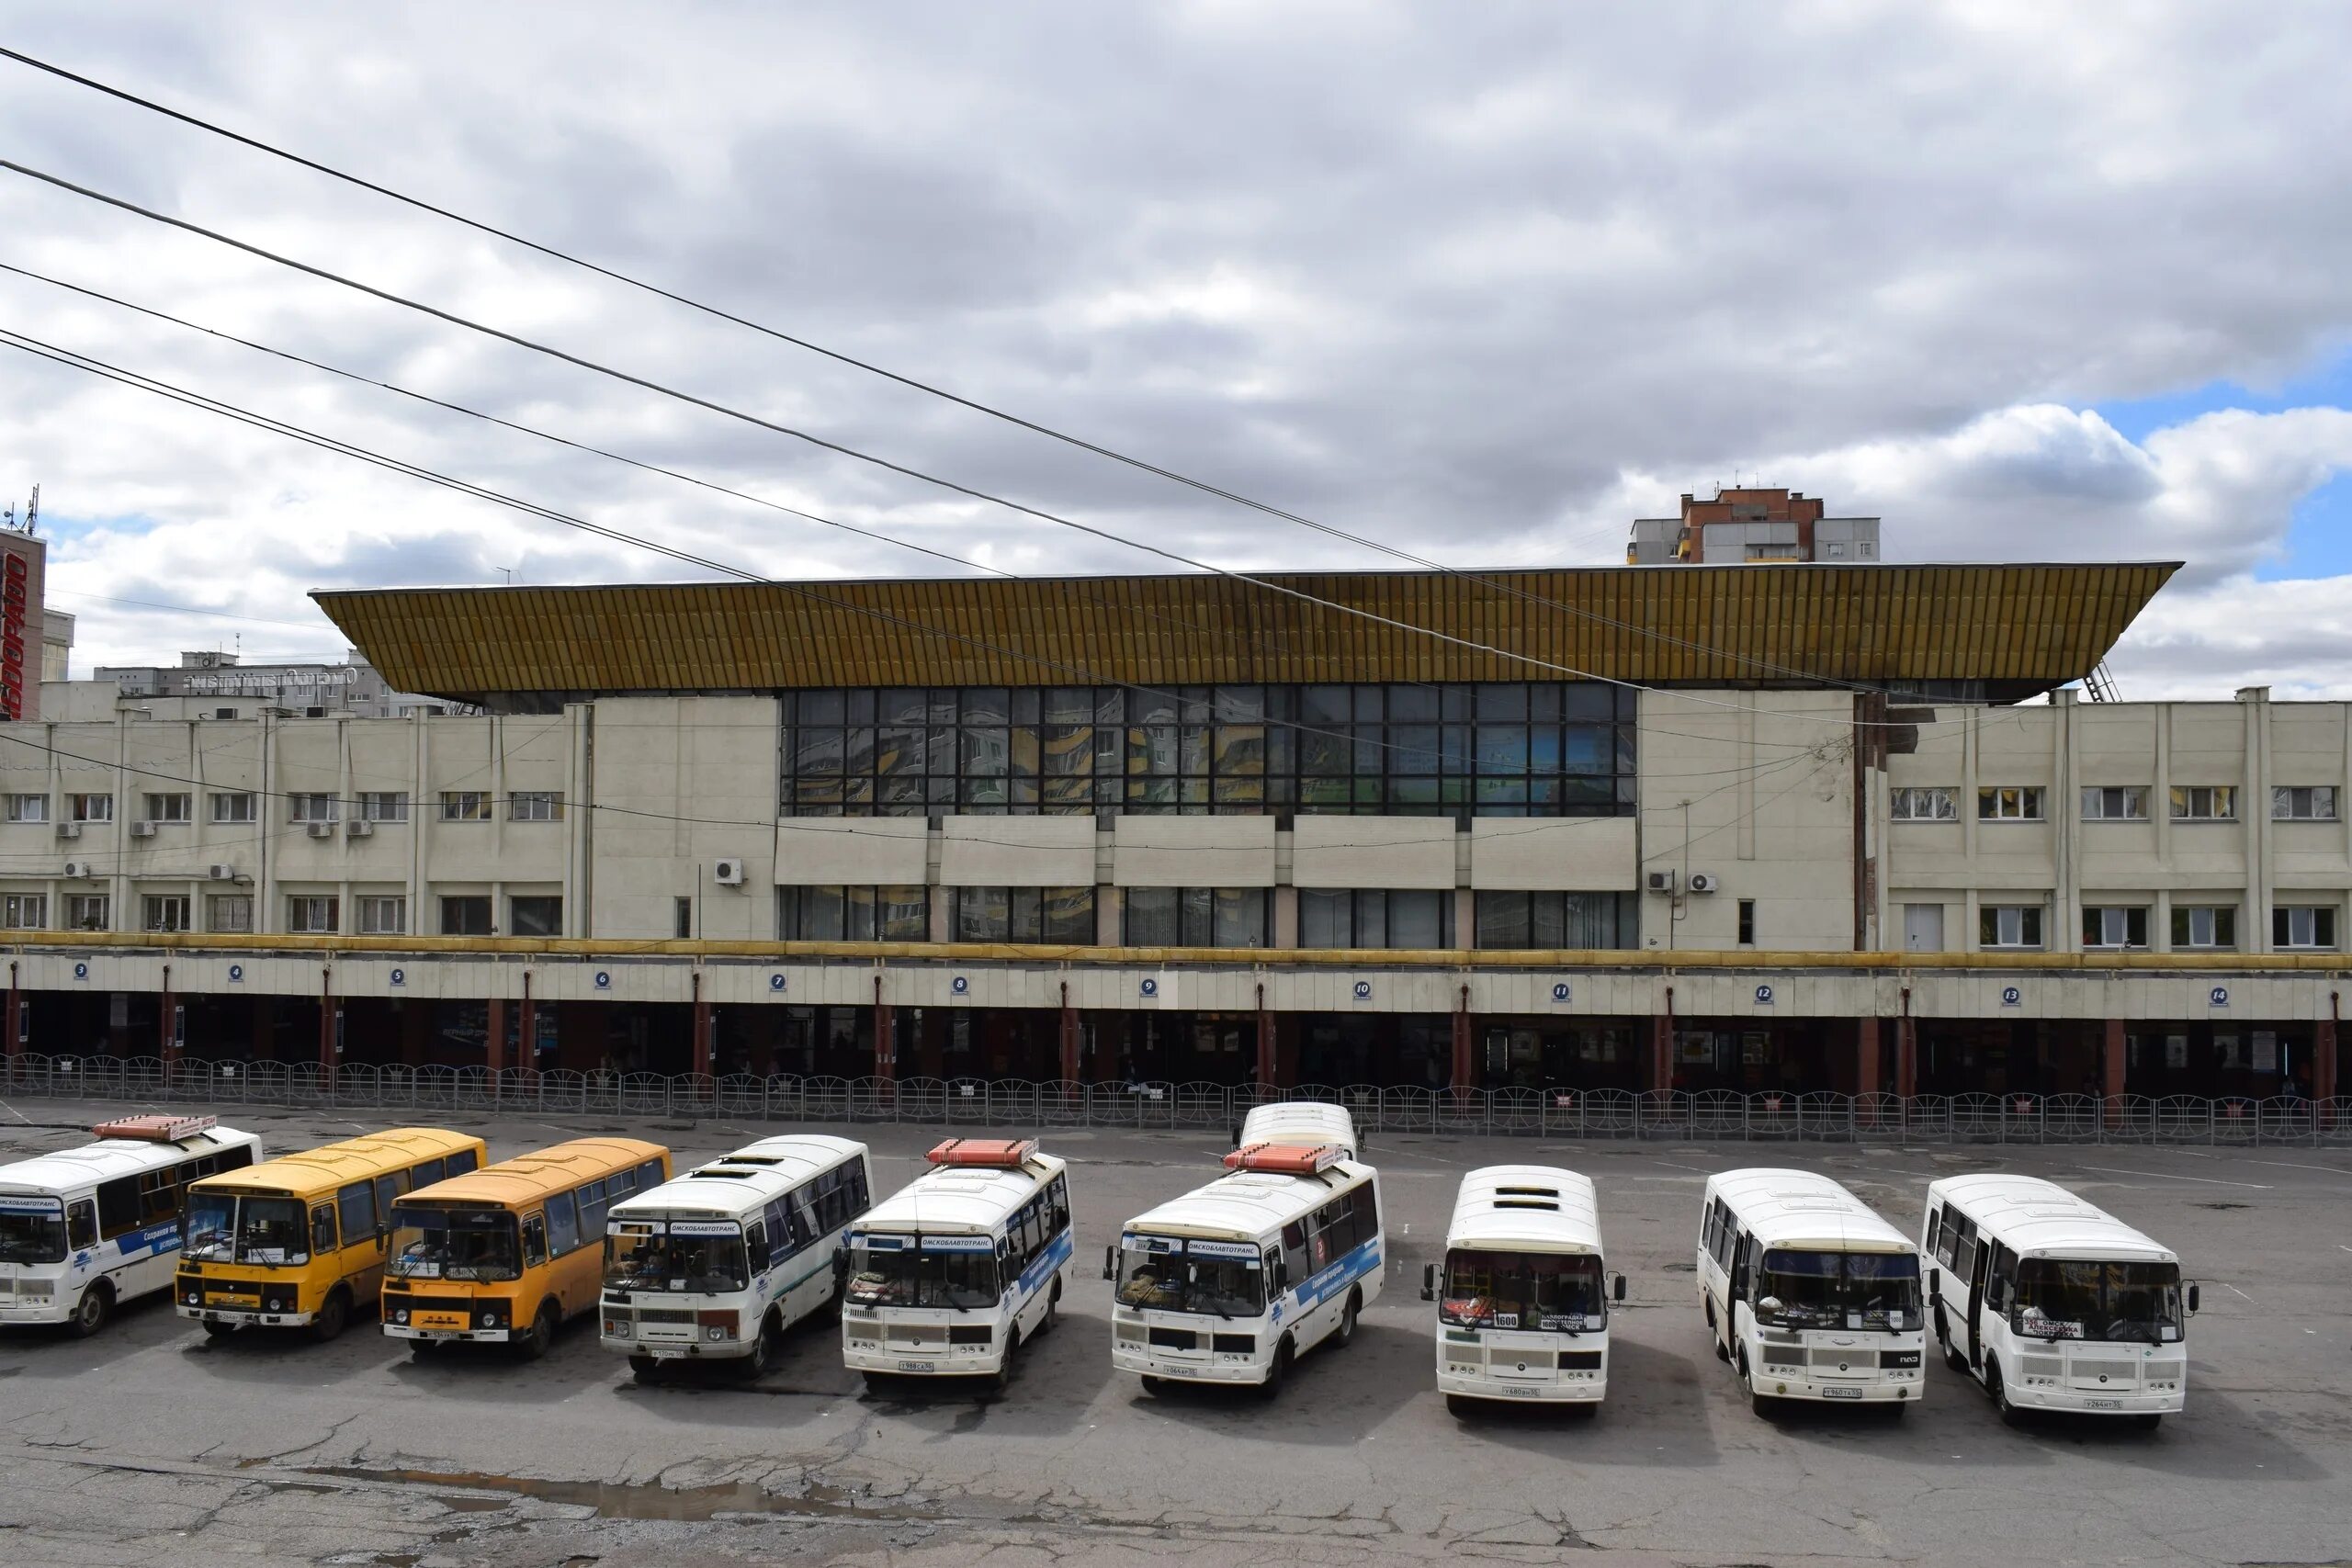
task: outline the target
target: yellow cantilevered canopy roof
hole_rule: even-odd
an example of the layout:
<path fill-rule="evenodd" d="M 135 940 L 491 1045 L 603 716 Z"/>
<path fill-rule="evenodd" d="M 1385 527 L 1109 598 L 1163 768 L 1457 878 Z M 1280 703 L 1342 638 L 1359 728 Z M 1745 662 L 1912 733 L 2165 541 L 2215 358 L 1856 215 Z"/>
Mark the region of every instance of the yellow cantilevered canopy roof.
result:
<path fill-rule="evenodd" d="M 1569 569 L 1483 572 L 1263 573 L 1266 581 L 1404 624 L 1390 626 L 1246 581 L 1208 574 L 1053 579 L 968 579 L 333 591 L 312 597 L 395 689 L 471 702 L 506 694 L 603 694 L 865 686 L 1568 679 L 1561 670 L 1648 684 L 1974 683 L 1995 700 L 2015 700 L 2087 675 L 2179 563 L 1977 565 L 1765 565 Z"/>

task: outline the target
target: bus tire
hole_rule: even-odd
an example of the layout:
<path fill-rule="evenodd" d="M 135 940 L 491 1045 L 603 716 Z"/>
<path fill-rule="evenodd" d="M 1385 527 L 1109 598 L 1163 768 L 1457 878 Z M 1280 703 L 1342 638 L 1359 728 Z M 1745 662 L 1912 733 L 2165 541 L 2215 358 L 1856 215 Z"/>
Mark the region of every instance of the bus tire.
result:
<path fill-rule="evenodd" d="M 1332 1336 L 1335 1348 L 1343 1348 L 1350 1345 L 1354 1337 L 1361 1306 L 1361 1295 L 1352 1290 L 1342 1310 L 1341 1317 Z"/>
<path fill-rule="evenodd" d="M 238 1325 L 232 1323 L 207 1321 L 200 1325 L 207 1337 L 216 1341 L 227 1339 L 237 1331 Z"/>
<path fill-rule="evenodd" d="M 114 1304 L 113 1288 L 107 1280 L 99 1280 L 92 1282 L 83 1292 L 68 1323 L 68 1331 L 74 1338 L 87 1338 L 100 1331 L 110 1318 Z"/>
<path fill-rule="evenodd" d="M 1270 1401 L 1278 1396 L 1288 1378 L 1295 1358 L 1295 1342 L 1286 1335 L 1279 1343 L 1269 1368 L 1268 1375 L 1258 1390 L 1260 1396 Z"/>
<path fill-rule="evenodd" d="M 1009 1327 L 1006 1347 L 998 1370 L 988 1381 L 987 1386 L 989 1393 L 1001 1395 L 1008 1391 L 1013 1380 L 1017 1355 L 1023 1342 L 1016 1324 Z"/>
<path fill-rule="evenodd" d="M 1057 1325 L 1060 1293 L 1059 1283 L 1057 1280 L 1047 1299 L 1036 1333 L 1043 1334 L 1050 1331 Z"/>
<path fill-rule="evenodd" d="M 1985 1379 L 1989 1393 L 2003 1424 L 2013 1428 L 2025 1425 L 2026 1412 L 2013 1404 L 2009 1398 L 1997 1360 L 1988 1359 L 1985 1365 Z"/>
<path fill-rule="evenodd" d="M 518 1359 L 528 1361 L 537 1360 L 546 1355 L 552 1343 L 557 1325 L 557 1317 L 552 1303 L 543 1303 L 533 1318 L 529 1330 L 520 1338 L 513 1342 L 514 1352 Z"/>
<path fill-rule="evenodd" d="M 2139 1429 L 2152 1431 L 2159 1427 L 2163 1417 L 2162 1413 L 2142 1413 L 2134 1416 L 2133 1422 Z"/>
<path fill-rule="evenodd" d="M 628 1359 L 633 1380 L 639 1384 L 650 1384 L 660 1378 L 662 1363 L 658 1359 L 650 1356 L 630 1355 Z"/>
<path fill-rule="evenodd" d="M 763 1318 L 749 1352 L 738 1359 L 737 1373 L 745 1382 L 755 1381 L 768 1370 L 772 1358 L 771 1351 L 780 1334 L 779 1322 L 772 1311 Z"/>
<path fill-rule="evenodd" d="M 1468 1419 L 1475 1412 L 1476 1402 L 1467 1396 L 1449 1393 L 1445 1397 L 1446 1408 L 1449 1414 L 1458 1419 Z"/>
<path fill-rule="evenodd" d="M 867 1396 L 879 1398 L 887 1395 L 891 1390 L 888 1375 L 880 1371 L 869 1371 L 863 1373 L 864 1383 Z"/>
<path fill-rule="evenodd" d="M 314 1341 L 323 1343 L 339 1337 L 347 1323 L 350 1299 L 342 1287 L 338 1286 L 329 1292 L 310 1325 L 310 1335 Z"/>
<path fill-rule="evenodd" d="M 1164 1386 L 1163 1380 L 1152 1374 L 1143 1374 L 1140 1378 L 1140 1387 L 1145 1393 L 1156 1396 L 1161 1393 Z"/>
<path fill-rule="evenodd" d="M 1717 1359 L 1727 1363 L 1733 1362 L 1734 1359 L 1732 1350 L 1726 1339 L 1718 1332 L 1711 1330 L 1710 1337 Z"/>
<path fill-rule="evenodd" d="M 421 1339 L 409 1341 L 409 1348 L 413 1360 L 424 1360 L 434 1358 L 439 1348 L 439 1342 Z"/>
<path fill-rule="evenodd" d="M 1771 1419 L 1780 1406 L 1777 1399 L 1763 1393 L 1757 1386 L 1744 1351 L 1736 1361 L 1737 1373 L 1741 1385 L 1748 1396 L 1752 1413 L 1761 1418 Z"/>

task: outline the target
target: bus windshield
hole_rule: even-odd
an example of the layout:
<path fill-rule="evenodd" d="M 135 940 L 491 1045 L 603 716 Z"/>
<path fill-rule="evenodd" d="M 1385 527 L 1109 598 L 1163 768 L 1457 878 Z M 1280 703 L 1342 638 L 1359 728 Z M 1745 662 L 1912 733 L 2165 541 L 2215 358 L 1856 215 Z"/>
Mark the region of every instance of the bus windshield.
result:
<path fill-rule="evenodd" d="M 896 1248 L 869 1247 L 862 1237 L 853 1248 L 848 1300 L 861 1305 L 967 1309 L 995 1306 L 1001 1297 L 995 1256 L 982 1237 L 980 1249 L 933 1250 L 933 1240 L 960 1243 L 966 1238 L 920 1238 L 922 1251 L 905 1244 Z"/>
<path fill-rule="evenodd" d="M 2159 1342 L 2180 1339 L 2184 1329 L 2178 1265 L 2171 1263 L 2066 1260 L 2032 1258 L 2021 1260 L 2012 1314 L 2012 1329 L 2022 1336 L 2056 1339 Z"/>
<path fill-rule="evenodd" d="M 1466 1326 L 1577 1332 L 1605 1329 L 1606 1309 L 1600 1260 L 1597 1257 L 1458 1248 L 1448 1251 L 1440 1314 L 1442 1322 Z"/>
<path fill-rule="evenodd" d="M 1225 1318 L 1255 1317 L 1265 1312 L 1265 1271 L 1255 1245 L 1130 1235 L 1122 1250 L 1115 1297 L 1122 1306 L 1213 1314 Z"/>
<path fill-rule="evenodd" d="M 508 1282 L 519 1278 L 515 1216 L 503 1209 L 458 1210 L 396 1204 L 391 1213 L 391 1246 L 385 1264 L 387 1274 L 401 1278 Z"/>
<path fill-rule="evenodd" d="M 1792 1328 L 1838 1328 L 1909 1331 L 1922 1325 L 1919 1265 L 1916 1254 L 1817 1251 L 1774 1248 L 1764 1252 L 1757 1291 L 1757 1321 Z"/>
<path fill-rule="evenodd" d="M 310 1258 L 305 1203 L 295 1198 L 193 1191 L 188 1194 L 182 1229 L 184 1255 L 189 1261 L 269 1265 L 306 1263 Z"/>
<path fill-rule="evenodd" d="M 41 1211 L 6 1207 L 6 1200 L 0 1200 L 0 1261 L 28 1263 L 61 1263 L 66 1256 L 65 1229 L 62 1206 Z"/>
<path fill-rule="evenodd" d="M 673 1291 L 715 1293 L 744 1290 L 750 1283 L 743 1239 L 739 1227 L 725 1235 L 682 1235 L 635 1227 L 608 1234 L 605 1244 L 605 1286 L 615 1291 Z"/>

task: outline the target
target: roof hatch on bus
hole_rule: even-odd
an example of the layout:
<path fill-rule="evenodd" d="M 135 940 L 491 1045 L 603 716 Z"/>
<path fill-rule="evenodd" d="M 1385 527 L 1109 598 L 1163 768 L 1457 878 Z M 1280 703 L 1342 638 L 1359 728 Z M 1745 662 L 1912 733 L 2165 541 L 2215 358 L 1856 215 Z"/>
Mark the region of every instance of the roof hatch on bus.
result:
<path fill-rule="evenodd" d="M 211 1130 L 217 1125 L 217 1118 L 211 1115 L 178 1116 L 164 1114 L 145 1114 L 115 1119 L 96 1124 L 91 1130 L 94 1135 L 102 1138 L 175 1143 Z"/>
<path fill-rule="evenodd" d="M 1334 1144 L 1310 1146 L 1268 1143 L 1260 1143 L 1238 1149 L 1224 1156 L 1223 1163 L 1229 1169 L 1304 1176 L 1316 1175 L 1340 1162 L 1345 1153 Z"/>
<path fill-rule="evenodd" d="M 930 1149 L 926 1157 L 933 1166 L 1010 1169 L 1019 1169 L 1038 1153 L 1038 1140 L 949 1139 Z"/>

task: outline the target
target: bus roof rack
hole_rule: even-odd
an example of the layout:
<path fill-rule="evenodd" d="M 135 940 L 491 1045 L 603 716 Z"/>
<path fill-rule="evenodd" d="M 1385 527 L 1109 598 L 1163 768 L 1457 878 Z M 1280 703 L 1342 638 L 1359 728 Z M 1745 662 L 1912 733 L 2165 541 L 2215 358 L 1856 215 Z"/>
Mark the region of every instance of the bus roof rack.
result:
<path fill-rule="evenodd" d="M 96 1137 L 161 1142 L 179 1142 L 212 1129 L 217 1125 L 217 1118 L 210 1115 L 143 1114 L 114 1119 L 93 1125 L 91 1132 Z"/>
<path fill-rule="evenodd" d="M 1306 1176 L 1318 1174 L 1343 1159 L 1343 1150 L 1336 1145 L 1305 1145 L 1261 1142 L 1234 1151 L 1225 1156 L 1222 1163 L 1229 1169 Z"/>
<path fill-rule="evenodd" d="M 1039 1150 L 1038 1139 L 948 1139 L 929 1150 L 926 1158 L 932 1166 L 1016 1169 L 1026 1164 Z"/>

